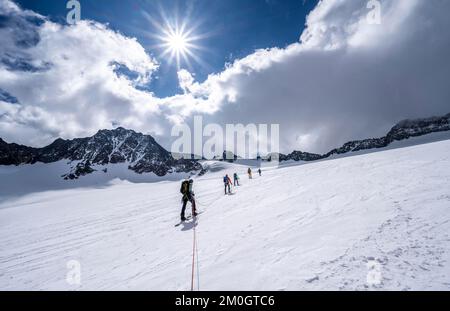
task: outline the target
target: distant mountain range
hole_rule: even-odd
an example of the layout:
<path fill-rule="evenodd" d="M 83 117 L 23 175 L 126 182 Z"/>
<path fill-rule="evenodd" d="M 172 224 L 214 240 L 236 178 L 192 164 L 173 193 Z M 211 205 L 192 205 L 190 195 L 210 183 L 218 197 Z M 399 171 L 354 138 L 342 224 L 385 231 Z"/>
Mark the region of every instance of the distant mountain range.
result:
<path fill-rule="evenodd" d="M 70 140 L 58 139 L 48 146 L 41 148 L 35 148 L 6 142 L 0 138 L 0 165 L 14 165 L 42 163 L 51 163 L 66 159 L 72 164 L 68 172 L 61 177 L 68 179 L 76 179 L 100 169 L 106 172 L 108 164 L 127 163 L 129 169 L 139 174 L 146 173 L 153 173 L 160 177 L 170 173 L 189 173 L 194 172 L 205 173 L 200 163 L 193 159 L 175 159 L 172 154 L 159 145 L 152 136 L 119 127 L 113 130 L 101 130 L 91 137 Z M 450 113 L 445 116 L 402 121 L 395 125 L 384 137 L 351 141 L 325 154 L 317 154 L 299 151 L 295 151 L 287 155 L 278 154 L 280 161 L 312 161 L 324 159 L 336 155 L 359 151 L 386 147 L 395 141 L 399 141 L 436 132 L 450 131 Z M 269 160 L 277 155 L 271 154 L 264 158 Z"/>
<path fill-rule="evenodd" d="M 39 162 L 50 163 L 62 160 L 68 160 L 77 164 L 63 177 L 67 179 L 76 179 L 84 175 L 94 172 L 93 165 L 102 165 L 122 163 L 128 163 L 128 168 L 138 174 L 151 173 L 161 176 L 174 172 L 189 172 L 201 170 L 202 166 L 196 160 L 174 159 L 171 153 L 166 150 L 155 141 L 153 137 L 119 127 L 113 130 L 101 130 L 91 137 L 69 140 L 57 139 L 51 144 L 43 148 L 33 148 L 16 144 L 8 144 L 0 138 L 0 165 L 9 165 L 32 164 Z"/>
<path fill-rule="evenodd" d="M 286 161 L 292 160 L 297 161 L 313 161 L 327 158 L 336 155 L 359 151 L 386 147 L 395 141 L 401 141 L 413 137 L 417 137 L 437 132 L 450 131 L 450 113 L 445 116 L 411 120 L 405 120 L 398 123 L 384 136 L 380 138 L 372 138 L 368 139 L 351 141 L 338 148 L 332 150 L 325 154 L 317 154 L 299 151 L 295 151 L 287 155 L 279 154 L 279 161 Z"/>

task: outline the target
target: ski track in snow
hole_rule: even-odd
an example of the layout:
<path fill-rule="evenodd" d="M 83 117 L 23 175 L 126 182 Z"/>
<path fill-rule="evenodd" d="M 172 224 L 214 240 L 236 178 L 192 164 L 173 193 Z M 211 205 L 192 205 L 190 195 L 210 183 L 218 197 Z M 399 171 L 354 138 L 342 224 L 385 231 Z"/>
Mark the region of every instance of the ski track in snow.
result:
<path fill-rule="evenodd" d="M 245 166 L 222 163 L 224 170 L 209 173 L 197 179 L 194 186 L 200 210 L 205 212 L 199 216 L 197 230 L 201 290 L 450 290 L 450 140 L 423 145 L 264 171 L 262 179 L 254 173 L 254 180 L 248 180 Z M 178 182 L 120 183 L 100 188 L 82 188 L 33 193 L 0 201 L 0 290 L 186 290 L 190 288 L 193 229 L 192 222 L 175 227 L 181 207 Z M 68 260 L 78 260 L 81 265 L 81 285 L 69 285 L 66 281 Z M 235 195 L 223 195 L 222 175 L 240 173 L 242 187 L 234 187 Z M 372 285 L 367 282 L 370 261 L 378 265 L 381 277 L 380 282 Z"/>

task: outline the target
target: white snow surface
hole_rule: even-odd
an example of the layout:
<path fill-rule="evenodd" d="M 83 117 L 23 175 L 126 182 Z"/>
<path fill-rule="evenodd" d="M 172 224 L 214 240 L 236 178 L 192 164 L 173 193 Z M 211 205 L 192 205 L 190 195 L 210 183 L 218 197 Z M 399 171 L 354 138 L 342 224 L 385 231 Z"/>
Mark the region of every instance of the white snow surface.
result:
<path fill-rule="evenodd" d="M 199 275 L 195 277 L 195 287 L 201 290 L 450 290 L 450 140 L 426 144 L 263 171 L 263 177 L 246 178 L 246 166 L 219 162 L 207 162 L 215 169 L 201 177 L 195 178 L 194 188 L 199 208 L 203 212 L 197 220 L 198 258 Z M 190 222 L 178 226 L 180 208 L 179 179 L 149 183 L 114 179 L 97 186 L 91 182 L 75 181 L 84 184 L 79 187 L 59 187 L 46 191 L 29 188 L 26 194 L 19 186 L 26 178 L 23 168 L 0 167 L 1 187 L 9 190 L 0 193 L 0 290 L 190 290 L 194 223 Z M 242 186 L 234 188 L 234 195 L 224 196 L 222 177 L 227 172 L 230 176 L 236 171 L 240 174 Z M 72 286 L 65 280 L 69 270 L 66 263 L 76 259 L 81 265 L 81 284 Z M 39 183 L 39 175 L 46 170 L 35 165 L 36 172 L 27 184 Z M 376 271 L 376 282 L 368 282 Z"/>

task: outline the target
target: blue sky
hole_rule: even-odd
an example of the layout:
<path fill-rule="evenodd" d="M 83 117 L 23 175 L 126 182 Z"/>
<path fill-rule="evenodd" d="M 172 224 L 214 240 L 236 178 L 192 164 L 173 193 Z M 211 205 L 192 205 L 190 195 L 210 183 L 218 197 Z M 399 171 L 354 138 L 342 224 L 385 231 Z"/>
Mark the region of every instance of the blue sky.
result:
<path fill-rule="evenodd" d="M 162 11 L 170 22 L 186 20 L 187 28 L 196 26 L 193 34 L 203 36 L 194 43 L 202 48 L 195 51 L 198 57 L 204 61 L 202 65 L 191 59 L 191 66 L 182 61 L 181 68 L 185 68 L 195 75 L 196 81 L 204 81 L 209 74 L 222 71 L 226 63 L 246 56 L 256 49 L 275 47 L 282 47 L 298 41 L 304 28 L 306 15 L 317 5 L 317 0 L 191 0 L 184 1 L 166 0 L 80 0 L 82 19 L 89 19 L 104 23 L 108 23 L 111 28 L 129 36 L 136 37 L 146 50 L 158 60 L 160 66 L 157 79 L 151 82 L 148 89 L 160 97 L 170 96 L 182 92 L 178 84 L 176 63 L 169 64 L 167 57 L 161 57 L 163 50 L 157 46 L 160 42 L 157 38 L 152 37 L 151 33 L 160 32 L 148 20 L 144 15 L 148 14 L 153 18 L 162 22 Z M 67 12 L 66 1 L 58 0 L 19 0 L 15 1 L 24 8 L 32 10 L 48 17 L 55 22 L 64 23 Z"/>

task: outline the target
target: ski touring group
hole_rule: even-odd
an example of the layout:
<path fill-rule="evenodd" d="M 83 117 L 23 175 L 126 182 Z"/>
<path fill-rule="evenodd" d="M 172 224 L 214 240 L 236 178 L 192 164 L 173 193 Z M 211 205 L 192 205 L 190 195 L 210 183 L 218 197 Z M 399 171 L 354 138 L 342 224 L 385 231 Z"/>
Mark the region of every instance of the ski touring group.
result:
<path fill-rule="evenodd" d="M 195 277 L 195 270 L 197 274 L 197 289 L 200 290 L 200 281 L 199 266 L 198 255 L 197 236 L 196 231 L 197 221 L 197 217 L 199 214 L 196 207 L 196 203 L 194 189 L 193 191 L 194 180 L 190 178 L 182 181 L 180 190 L 182 197 L 181 202 L 182 200 L 181 221 L 175 226 L 177 227 L 182 224 L 183 224 L 189 219 L 193 219 L 192 225 L 193 231 L 192 263 L 191 282 L 191 291 L 195 290 L 194 289 Z M 229 195 L 233 194 L 232 187 L 237 187 L 241 185 L 239 175 L 235 172 L 233 175 L 233 182 L 227 173 L 223 178 L 224 188 L 225 195 Z M 191 216 L 187 217 L 185 214 L 188 201 L 190 202 L 192 207 L 192 211 Z M 251 168 L 248 168 L 248 178 L 253 180 L 252 172 Z M 260 177 L 262 174 L 261 168 L 257 170 Z"/>
<path fill-rule="evenodd" d="M 187 204 L 190 201 L 192 209 L 192 217 L 196 218 L 198 214 L 196 206 L 195 195 L 193 190 L 193 186 L 194 182 L 193 179 L 187 179 L 182 181 L 180 191 L 182 197 L 181 202 L 182 200 L 181 222 L 185 222 L 188 218 L 185 216 Z M 223 178 L 224 190 L 224 195 L 233 195 L 232 187 L 236 187 L 241 186 L 240 179 L 239 175 L 235 172 L 233 175 L 233 182 L 227 173 Z M 252 170 L 251 168 L 248 168 L 247 173 L 249 179 L 253 179 Z M 257 172 L 262 177 L 262 172 L 260 167 Z"/>

